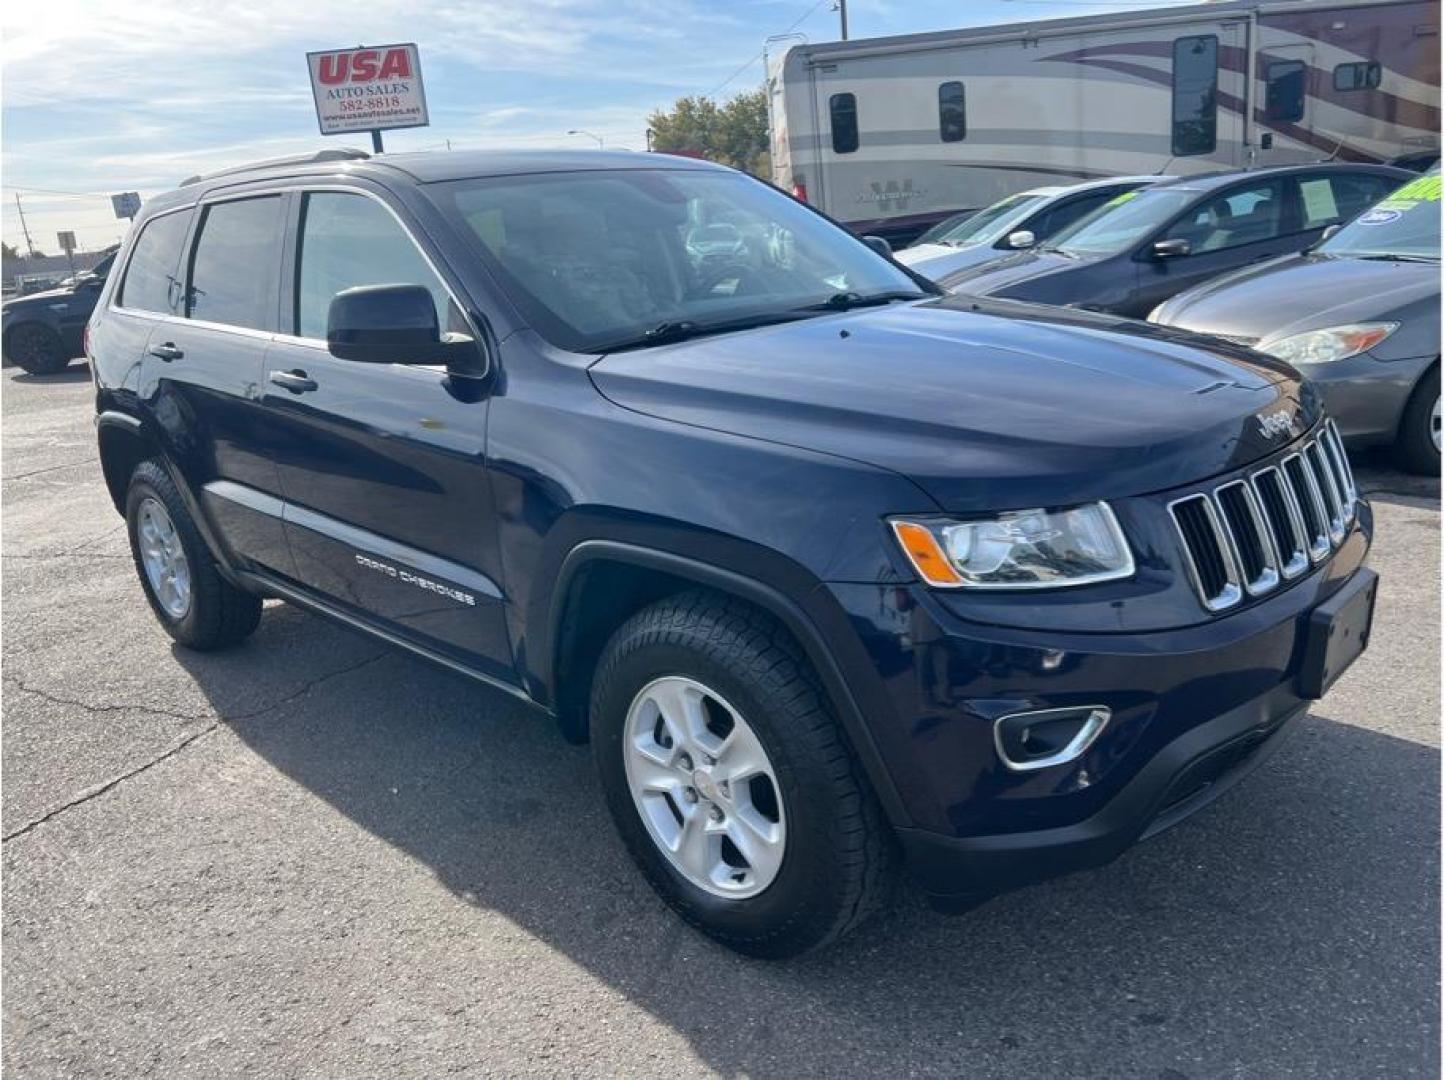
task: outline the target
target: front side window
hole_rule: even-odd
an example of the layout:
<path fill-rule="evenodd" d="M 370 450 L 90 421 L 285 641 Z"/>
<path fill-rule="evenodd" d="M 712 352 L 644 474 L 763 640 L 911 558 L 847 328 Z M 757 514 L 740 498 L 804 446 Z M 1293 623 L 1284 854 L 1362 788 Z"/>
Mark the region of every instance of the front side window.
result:
<path fill-rule="evenodd" d="M 280 259 L 284 203 L 280 196 L 266 196 L 211 204 L 205 210 L 191 263 L 186 317 L 238 327 L 267 330 L 275 326 L 275 282 Z"/>
<path fill-rule="evenodd" d="M 425 185 L 425 192 L 473 246 L 533 330 L 556 346 L 578 352 L 607 352 L 681 324 L 700 330 L 747 321 L 782 321 L 814 317 L 838 303 L 926 295 L 910 276 L 851 235 L 770 186 L 738 175 L 701 169 L 633 169 L 468 179 Z"/>
<path fill-rule="evenodd" d="M 1061 202 L 1041 214 L 1027 225 L 1039 241 L 1051 238 L 1094 212 L 1123 192 L 1116 189 L 1106 189 L 1092 193 Z"/>
<path fill-rule="evenodd" d="M 1216 149 L 1217 119 L 1218 39 L 1213 34 L 1176 39 L 1173 52 L 1172 150 L 1173 156 L 1190 156 L 1210 154 Z"/>
<path fill-rule="evenodd" d="M 832 146 L 835 153 L 844 154 L 855 152 L 859 146 L 859 135 L 856 100 L 852 93 L 839 93 L 831 96 L 829 104 L 832 136 Z"/>
<path fill-rule="evenodd" d="M 123 308 L 172 315 L 179 294 L 178 271 L 182 247 L 191 216 L 187 210 L 154 218 L 145 224 L 137 240 L 117 297 L 117 304 Z"/>
<path fill-rule="evenodd" d="M 1188 240 L 1193 254 L 1222 250 L 1272 239 L 1282 234 L 1284 225 L 1283 202 L 1278 181 L 1271 181 L 1232 190 L 1204 202 L 1169 229 L 1167 238 Z"/>
<path fill-rule="evenodd" d="M 1333 74 L 1333 84 L 1335 90 L 1343 92 L 1379 88 L 1382 78 L 1382 68 L 1378 62 L 1352 62 L 1336 65 Z"/>
<path fill-rule="evenodd" d="M 382 204 L 365 195 L 333 192 L 307 193 L 302 210 L 301 238 L 297 264 L 295 304 L 295 333 L 304 338 L 325 339 L 330 305 L 336 294 L 352 287 L 378 285 L 420 285 L 430 290 L 437 309 L 439 326 L 446 331 L 453 316 L 447 290 L 404 229 Z"/>
<path fill-rule="evenodd" d="M 1265 100 L 1265 120 L 1277 123 L 1293 123 L 1303 119 L 1305 108 L 1306 86 L 1306 65 L 1302 60 L 1271 62 L 1267 69 Z"/>
<path fill-rule="evenodd" d="M 966 117 L 964 84 L 959 81 L 950 81 L 940 85 L 938 90 L 940 139 L 944 142 L 954 142 L 963 140 L 966 136 Z"/>

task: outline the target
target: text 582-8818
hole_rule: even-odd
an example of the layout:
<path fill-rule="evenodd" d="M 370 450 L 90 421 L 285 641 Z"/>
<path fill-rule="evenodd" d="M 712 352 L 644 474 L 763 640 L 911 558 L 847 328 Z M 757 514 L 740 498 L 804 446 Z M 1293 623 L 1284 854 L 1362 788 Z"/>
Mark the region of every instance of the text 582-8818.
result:
<path fill-rule="evenodd" d="M 362 111 L 372 111 L 379 107 L 398 107 L 402 104 L 399 95 L 383 98 L 349 99 L 339 102 L 339 110 L 343 112 Z"/>

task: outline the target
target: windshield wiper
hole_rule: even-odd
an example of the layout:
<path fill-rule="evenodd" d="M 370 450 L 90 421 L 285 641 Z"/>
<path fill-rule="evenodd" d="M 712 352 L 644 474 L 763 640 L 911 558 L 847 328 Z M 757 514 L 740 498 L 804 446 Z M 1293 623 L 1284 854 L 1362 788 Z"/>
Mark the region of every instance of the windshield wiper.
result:
<path fill-rule="evenodd" d="M 795 312 L 780 311 L 765 313 L 759 313 L 736 319 L 705 323 L 685 319 L 662 321 L 636 337 L 593 347 L 586 351 L 600 354 L 619 352 L 661 345 L 707 336 L 797 320 L 803 316 Z"/>
<path fill-rule="evenodd" d="M 1426 256 L 1391 253 L 1372 253 L 1354 256 L 1362 260 L 1377 261 L 1434 263 L 1440 260 Z"/>
<path fill-rule="evenodd" d="M 802 306 L 793 310 L 800 312 L 810 312 L 834 310 L 843 311 L 861 307 L 881 305 L 894 302 L 926 299 L 929 294 L 921 292 L 895 291 L 865 295 L 852 291 L 842 291 L 834 294 L 820 303 Z"/>

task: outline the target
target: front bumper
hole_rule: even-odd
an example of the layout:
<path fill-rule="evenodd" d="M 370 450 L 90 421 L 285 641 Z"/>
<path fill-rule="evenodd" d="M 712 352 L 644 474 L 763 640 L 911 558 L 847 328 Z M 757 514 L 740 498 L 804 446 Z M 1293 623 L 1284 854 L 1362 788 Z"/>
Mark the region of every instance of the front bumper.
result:
<path fill-rule="evenodd" d="M 1383 361 L 1366 352 L 1340 361 L 1309 366 L 1304 372 L 1320 393 L 1328 414 L 1334 418 L 1344 438 L 1355 446 L 1394 441 L 1404 408 L 1420 376 L 1436 360 L 1434 355 L 1405 359 Z"/>
<path fill-rule="evenodd" d="M 1309 705 L 1300 681 L 1310 618 L 1316 609 L 1371 583 L 1373 574 L 1363 569 L 1372 529 L 1370 509 L 1361 501 L 1354 527 L 1328 562 L 1282 591 L 1239 611 L 1180 628 L 1143 633 L 1058 633 L 991 626 L 969 621 L 921 586 L 829 585 L 873 660 L 885 699 L 896 716 L 872 715 L 873 739 L 911 818 L 896 829 L 913 875 L 929 894 L 963 902 L 1111 860 L 1133 843 L 1172 825 L 1216 797 L 1272 752 L 1289 726 Z M 1075 761 L 1029 773 L 1009 771 L 998 758 L 991 739 L 996 718 L 1023 710 L 1106 705 L 1113 715 L 1101 736 Z"/>

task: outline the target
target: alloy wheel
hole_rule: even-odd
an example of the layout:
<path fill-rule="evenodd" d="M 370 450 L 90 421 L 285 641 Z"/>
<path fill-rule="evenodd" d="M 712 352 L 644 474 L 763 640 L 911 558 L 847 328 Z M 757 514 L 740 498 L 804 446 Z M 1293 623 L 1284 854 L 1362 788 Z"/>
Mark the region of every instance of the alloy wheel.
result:
<path fill-rule="evenodd" d="M 740 713 L 715 692 L 698 681 L 678 675 L 654 679 L 637 693 L 628 711 L 623 749 L 627 779 L 634 802 L 650 836 L 674 868 L 692 884 L 715 896 L 736 900 L 756 896 L 773 883 L 782 865 L 786 842 L 785 815 L 775 770 L 759 738 Z"/>
<path fill-rule="evenodd" d="M 167 615 L 176 620 L 184 618 L 191 606 L 191 576 L 189 564 L 179 535 L 171 518 L 162 503 L 147 495 L 138 506 L 136 529 L 142 564 L 156 599 Z"/>

